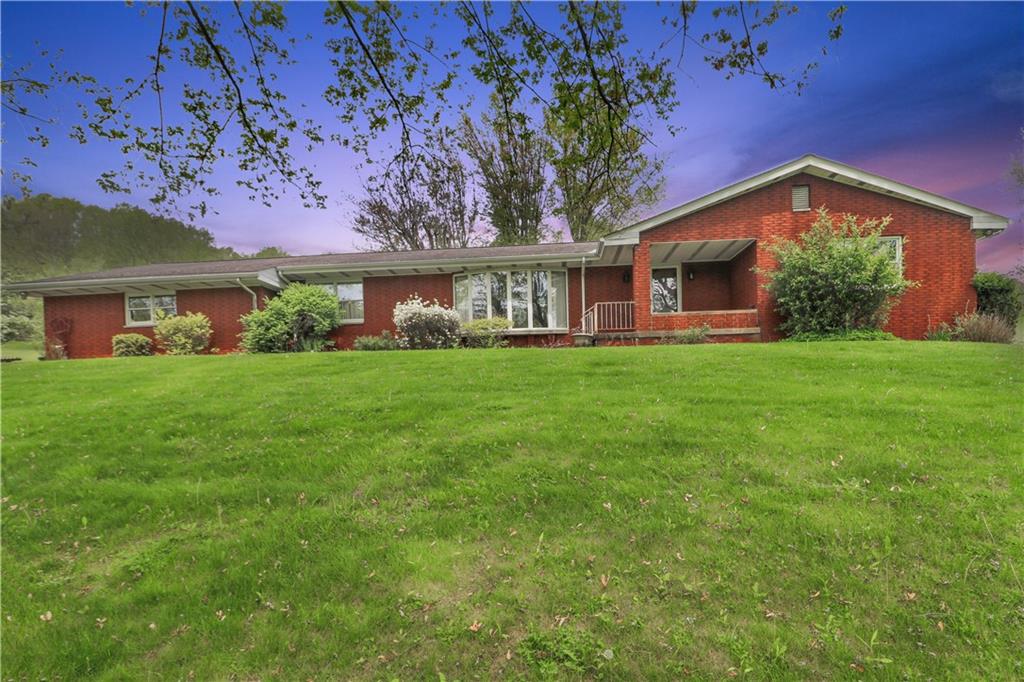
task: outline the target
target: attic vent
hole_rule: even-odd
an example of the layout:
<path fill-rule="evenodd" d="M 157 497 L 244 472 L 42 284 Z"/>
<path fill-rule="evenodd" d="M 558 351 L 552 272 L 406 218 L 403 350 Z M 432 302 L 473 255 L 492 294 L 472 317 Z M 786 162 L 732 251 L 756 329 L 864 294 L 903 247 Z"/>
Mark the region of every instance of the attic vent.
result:
<path fill-rule="evenodd" d="M 792 188 L 792 211 L 810 211 L 809 185 L 794 185 Z"/>

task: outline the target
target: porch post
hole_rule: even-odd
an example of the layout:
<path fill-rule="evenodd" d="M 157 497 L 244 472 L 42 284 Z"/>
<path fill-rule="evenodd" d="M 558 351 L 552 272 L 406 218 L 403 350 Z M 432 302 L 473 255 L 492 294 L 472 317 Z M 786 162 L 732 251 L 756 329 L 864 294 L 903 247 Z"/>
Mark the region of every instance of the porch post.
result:
<path fill-rule="evenodd" d="M 585 284 L 586 262 L 586 258 L 582 256 L 581 263 L 581 316 L 586 313 L 587 308 L 586 303 L 586 288 Z"/>

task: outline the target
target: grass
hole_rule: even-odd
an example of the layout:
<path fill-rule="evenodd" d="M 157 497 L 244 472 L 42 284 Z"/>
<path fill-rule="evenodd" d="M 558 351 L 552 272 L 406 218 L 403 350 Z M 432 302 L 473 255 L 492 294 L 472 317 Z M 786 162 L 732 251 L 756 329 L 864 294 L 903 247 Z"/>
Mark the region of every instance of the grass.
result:
<path fill-rule="evenodd" d="M 13 679 L 287 679 L 695 678 L 1006 679 L 1024 676 L 1024 437 L 1024 347 L 981 344 L 876 342 L 204 357 L 19 363 L 3 367 L 3 676 Z"/>
<path fill-rule="evenodd" d="M 0 357 L 5 358 L 18 358 L 20 362 L 37 361 L 43 353 L 42 343 L 33 341 L 9 341 L 3 343 L 0 347 Z"/>

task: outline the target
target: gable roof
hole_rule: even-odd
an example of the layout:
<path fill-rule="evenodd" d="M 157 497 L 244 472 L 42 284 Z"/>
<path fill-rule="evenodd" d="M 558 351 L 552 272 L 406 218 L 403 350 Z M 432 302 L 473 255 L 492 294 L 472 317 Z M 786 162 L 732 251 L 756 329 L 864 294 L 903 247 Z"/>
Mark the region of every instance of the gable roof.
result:
<path fill-rule="evenodd" d="M 639 233 L 798 174 L 806 173 L 869 190 L 971 218 L 971 229 L 987 233 L 997 232 L 1006 228 L 1009 220 L 1005 217 L 845 164 L 812 154 L 804 156 L 735 183 L 636 223 L 606 236 L 604 242 L 609 243 L 633 243 Z"/>

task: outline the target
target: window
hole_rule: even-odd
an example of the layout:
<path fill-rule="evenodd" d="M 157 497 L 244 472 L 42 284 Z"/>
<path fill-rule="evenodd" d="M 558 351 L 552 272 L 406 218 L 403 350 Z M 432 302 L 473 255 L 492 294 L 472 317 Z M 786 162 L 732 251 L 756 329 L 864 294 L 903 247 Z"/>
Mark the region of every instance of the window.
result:
<path fill-rule="evenodd" d="M 363 323 L 364 316 L 363 283 L 361 281 L 320 285 L 327 291 L 338 297 L 343 324 Z"/>
<path fill-rule="evenodd" d="M 651 282 L 652 313 L 671 313 L 679 311 L 679 268 L 673 267 L 671 268 L 657 268 L 652 270 Z"/>
<path fill-rule="evenodd" d="M 126 295 L 126 326 L 153 326 L 158 318 L 162 316 L 176 316 L 176 295 L 172 293 L 168 294 L 160 294 Z"/>
<path fill-rule="evenodd" d="M 792 211 L 809 211 L 810 207 L 809 186 L 807 185 L 794 185 L 792 188 Z"/>
<path fill-rule="evenodd" d="M 902 271 L 903 267 L 902 254 L 902 237 L 898 236 L 884 236 L 879 238 L 882 249 L 887 250 L 893 263 Z"/>
<path fill-rule="evenodd" d="M 494 317 L 503 317 L 511 320 L 513 329 L 568 329 L 568 287 L 567 273 L 563 270 L 517 270 L 455 275 L 454 280 L 455 307 L 464 321 Z"/>

